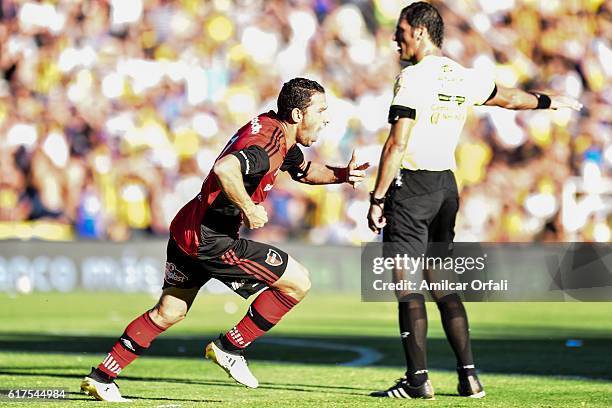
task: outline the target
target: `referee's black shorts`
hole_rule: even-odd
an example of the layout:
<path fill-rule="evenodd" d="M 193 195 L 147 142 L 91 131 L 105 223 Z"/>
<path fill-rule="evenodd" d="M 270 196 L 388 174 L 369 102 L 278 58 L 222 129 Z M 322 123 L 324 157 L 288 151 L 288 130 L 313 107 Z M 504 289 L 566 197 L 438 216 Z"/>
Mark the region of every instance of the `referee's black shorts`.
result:
<path fill-rule="evenodd" d="M 209 279 L 214 278 L 220 281 L 245 299 L 264 288 L 273 284 L 282 276 L 286 269 L 289 257 L 287 253 L 271 245 L 241 238 L 234 238 L 202 225 L 200 245 L 197 257 L 192 257 L 185 253 L 171 237 L 168 242 L 166 267 L 163 287 L 191 288 L 203 286 Z"/>
<path fill-rule="evenodd" d="M 415 170 L 417 171 L 402 170 L 399 177 L 393 182 L 385 201 L 384 214 L 387 223 L 383 231 L 383 243 L 393 243 L 393 245 L 385 244 L 385 256 L 393 256 L 398 252 L 413 257 L 428 256 L 428 243 L 446 243 L 445 248 L 452 249 L 456 216 L 459 208 L 459 199 L 457 186 L 454 175 L 451 170 L 439 171 Z M 434 248 L 440 246 L 436 244 Z"/>

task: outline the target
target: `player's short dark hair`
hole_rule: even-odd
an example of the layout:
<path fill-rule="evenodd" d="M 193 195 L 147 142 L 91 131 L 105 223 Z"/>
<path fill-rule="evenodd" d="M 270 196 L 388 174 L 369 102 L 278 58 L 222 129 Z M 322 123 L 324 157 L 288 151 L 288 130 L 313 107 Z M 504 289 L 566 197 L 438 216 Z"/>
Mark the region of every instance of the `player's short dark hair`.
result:
<path fill-rule="evenodd" d="M 311 101 L 312 95 L 316 93 L 325 93 L 324 89 L 318 82 L 303 78 L 294 78 L 284 84 L 279 94 L 277 101 L 278 117 L 283 120 L 289 120 L 291 117 L 291 113 L 294 108 L 304 110 L 310 105 Z"/>
<path fill-rule="evenodd" d="M 420 1 L 413 3 L 406 7 L 401 11 L 400 18 L 406 20 L 411 27 L 416 28 L 422 27 L 426 28 L 431 40 L 438 48 L 442 47 L 444 32 L 444 23 L 442 18 L 438 11 L 435 7 L 428 3 Z"/>

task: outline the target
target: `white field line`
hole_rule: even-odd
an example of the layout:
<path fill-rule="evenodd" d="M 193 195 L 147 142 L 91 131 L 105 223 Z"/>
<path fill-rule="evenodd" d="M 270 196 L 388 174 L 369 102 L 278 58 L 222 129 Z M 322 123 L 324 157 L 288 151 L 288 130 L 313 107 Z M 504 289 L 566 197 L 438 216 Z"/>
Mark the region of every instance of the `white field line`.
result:
<path fill-rule="evenodd" d="M 350 361 L 336 364 L 339 366 L 356 367 L 361 367 L 371 365 L 377 362 L 383 358 L 383 354 L 370 347 L 350 345 L 341 343 L 296 339 L 274 338 L 263 337 L 257 340 L 258 343 L 298 347 L 329 350 L 332 351 L 348 351 L 357 354 L 357 358 Z M 64 331 L 52 330 L 46 332 L 53 335 L 83 336 L 94 335 L 98 334 L 89 333 L 82 331 L 72 331 L 68 332 Z M 168 336 L 167 339 L 186 340 L 202 340 L 202 337 L 194 336 Z M 275 360 L 270 360 L 270 362 L 279 363 Z"/>
<path fill-rule="evenodd" d="M 311 348 L 315 348 L 336 351 L 347 351 L 355 353 L 360 357 L 349 361 L 337 364 L 340 366 L 359 367 L 371 365 L 382 359 L 383 355 L 377 351 L 369 347 L 358 346 L 336 343 L 318 341 L 294 339 L 272 338 L 262 338 L 258 341 L 262 343 L 298 347 Z"/>

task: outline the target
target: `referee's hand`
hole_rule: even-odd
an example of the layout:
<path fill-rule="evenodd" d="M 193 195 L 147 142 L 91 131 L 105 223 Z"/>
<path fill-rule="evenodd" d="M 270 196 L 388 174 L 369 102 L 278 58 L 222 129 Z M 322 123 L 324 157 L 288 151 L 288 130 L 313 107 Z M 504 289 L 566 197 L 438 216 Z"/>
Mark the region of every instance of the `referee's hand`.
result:
<path fill-rule="evenodd" d="M 549 95 L 551 100 L 551 104 L 550 109 L 570 108 L 576 111 L 580 111 L 583 106 L 579 101 L 571 97 L 564 95 Z"/>
<path fill-rule="evenodd" d="M 369 209 L 368 216 L 368 225 L 371 230 L 376 233 L 379 234 L 386 225 L 386 220 L 383 214 L 383 209 L 381 205 L 371 204 Z"/>

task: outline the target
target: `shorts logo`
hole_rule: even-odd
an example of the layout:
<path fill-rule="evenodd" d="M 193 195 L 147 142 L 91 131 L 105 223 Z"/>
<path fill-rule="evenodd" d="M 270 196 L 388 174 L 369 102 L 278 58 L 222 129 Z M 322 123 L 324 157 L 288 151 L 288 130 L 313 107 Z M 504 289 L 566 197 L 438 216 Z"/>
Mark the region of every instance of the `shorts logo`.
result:
<path fill-rule="evenodd" d="M 269 249 L 267 255 L 265 262 L 266 263 L 272 266 L 279 266 L 283 264 L 283 260 L 279 253 L 272 249 Z"/>
<path fill-rule="evenodd" d="M 176 265 L 170 262 L 166 262 L 165 273 L 164 279 L 167 283 L 172 284 L 183 283 L 188 279 L 186 275 L 177 269 Z"/>
<path fill-rule="evenodd" d="M 239 280 L 241 281 L 233 281 L 230 283 L 232 290 L 236 291 L 237 290 L 244 286 L 245 282 L 244 280 Z"/>

